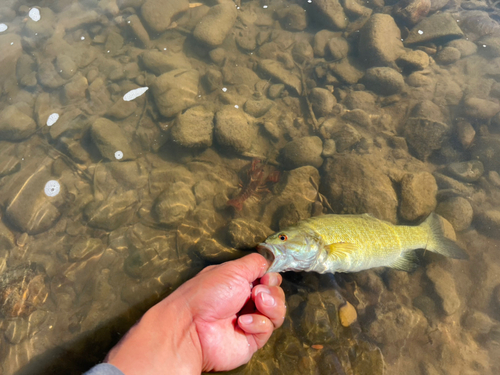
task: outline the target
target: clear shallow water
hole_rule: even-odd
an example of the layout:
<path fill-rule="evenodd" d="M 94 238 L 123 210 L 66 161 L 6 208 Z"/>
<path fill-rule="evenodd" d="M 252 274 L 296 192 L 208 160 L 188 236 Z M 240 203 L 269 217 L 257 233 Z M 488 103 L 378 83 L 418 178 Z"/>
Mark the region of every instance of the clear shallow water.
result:
<path fill-rule="evenodd" d="M 3 374 L 61 372 L 80 373 L 97 363 L 146 309 L 207 265 L 239 257 L 272 232 L 310 216 L 325 213 L 368 213 L 391 222 L 417 224 L 433 209 L 447 219 L 470 258 L 468 263 L 420 253 L 421 266 L 411 274 L 382 268 L 349 275 L 286 274 L 284 284 L 290 316 L 250 364 L 232 373 L 370 374 L 499 373 L 500 290 L 498 245 L 500 188 L 499 45 L 496 4 L 482 2 L 432 3 L 427 17 L 428 3 L 399 4 L 334 2 L 331 14 L 320 2 L 243 2 L 235 4 L 123 1 L 60 1 L 39 3 L 5 1 L 0 9 L 0 201 L 2 206 L 0 229 L 0 361 Z M 263 175 L 258 194 L 245 200 L 239 191 L 262 166 Z M 280 179 L 267 178 L 278 170 Z M 240 204 L 227 204 L 232 197 Z"/>

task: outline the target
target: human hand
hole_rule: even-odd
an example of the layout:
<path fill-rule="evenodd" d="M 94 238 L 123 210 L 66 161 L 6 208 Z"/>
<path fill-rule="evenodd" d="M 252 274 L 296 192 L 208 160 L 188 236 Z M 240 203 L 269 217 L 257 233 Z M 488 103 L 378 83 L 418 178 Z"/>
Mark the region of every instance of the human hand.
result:
<path fill-rule="evenodd" d="M 264 257 L 255 253 L 234 261 L 206 268 L 195 277 L 184 284 L 168 297 L 150 309 L 109 354 L 107 360 L 122 370 L 127 375 L 136 374 L 160 374 L 164 373 L 187 374 L 198 374 L 202 371 L 221 371 L 233 369 L 249 361 L 253 354 L 267 342 L 273 330 L 282 325 L 286 311 L 284 293 L 280 286 L 282 279 L 278 273 L 265 274 L 268 265 Z"/>

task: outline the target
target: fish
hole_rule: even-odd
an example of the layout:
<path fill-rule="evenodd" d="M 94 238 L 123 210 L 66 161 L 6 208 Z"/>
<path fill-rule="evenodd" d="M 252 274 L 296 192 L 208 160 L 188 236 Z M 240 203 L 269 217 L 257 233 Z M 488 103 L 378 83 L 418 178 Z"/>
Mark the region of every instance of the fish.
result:
<path fill-rule="evenodd" d="M 419 226 L 395 225 L 376 218 L 369 214 L 353 215 L 341 215 L 333 214 L 314 217 L 301 221 L 295 225 L 284 229 L 270 236 L 257 246 L 257 251 L 266 258 L 270 266 L 267 272 L 306 271 L 313 271 L 318 273 L 357 272 L 377 267 L 387 267 L 410 272 L 419 266 L 414 250 L 423 249 L 456 259 L 468 259 L 468 254 L 454 241 L 445 237 L 439 216 L 432 212 Z"/>

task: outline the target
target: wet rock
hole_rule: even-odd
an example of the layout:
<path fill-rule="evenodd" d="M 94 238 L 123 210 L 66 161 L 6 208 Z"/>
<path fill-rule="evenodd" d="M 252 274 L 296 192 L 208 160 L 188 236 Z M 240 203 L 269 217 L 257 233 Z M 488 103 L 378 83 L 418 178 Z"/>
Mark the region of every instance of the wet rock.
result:
<path fill-rule="evenodd" d="M 348 23 L 348 19 L 346 15 L 342 6 L 338 0 L 319 0 L 311 3 L 312 8 L 310 11 L 316 19 L 329 29 L 336 30 L 342 30 L 346 28 Z"/>
<path fill-rule="evenodd" d="M 323 150 L 321 156 L 324 158 L 330 157 L 334 155 L 336 151 L 336 145 L 334 140 L 332 139 L 328 139 L 323 142 Z"/>
<path fill-rule="evenodd" d="M 355 84 L 363 77 L 364 73 L 359 64 L 356 60 L 350 57 L 348 57 L 336 62 L 332 63 L 328 66 L 333 75 L 339 78 L 341 81 L 351 85 Z"/>
<path fill-rule="evenodd" d="M 343 327 L 348 327 L 350 326 L 357 321 L 357 314 L 356 310 L 353 305 L 347 301 L 344 305 L 340 307 L 338 313 L 340 322 Z"/>
<path fill-rule="evenodd" d="M 332 158 L 328 158 L 323 167 L 325 173 L 325 177 L 322 182 L 320 191 L 327 196 L 332 207 L 336 213 L 345 213 L 356 214 L 369 213 L 380 219 L 386 220 L 393 223 L 397 222 L 397 212 L 398 200 L 390 179 L 366 157 L 352 154 L 335 154 Z M 349 175 L 349 179 L 344 177 Z"/>
<path fill-rule="evenodd" d="M 189 4 L 188 0 L 146 0 L 141 8 L 141 14 L 148 26 L 156 32 L 161 32 L 166 30 L 171 24 L 173 17 L 179 13 L 188 9 L 189 9 Z"/>
<path fill-rule="evenodd" d="M 130 190 L 123 193 L 111 195 L 104 201 L 95 200 L 86 205 L 84 210 L 84 214 L 89 226 L 102 229 L 108 231 L 113 231 L 120 227 L 128 224 L 134 219 L 138 206 L 139 200 L 137 194 L 134 190 Z"/>
<path fill-rule="evenodd" d="M 475 137 L 476 133 L 474 129 L 470 123 L 466 121 L 462 120 L 460 120 L 457 124 L 457 131 L 460 142 L 464 148 L 464 149 L 468 149 L 471 145 Z"/>
<path fill-rule="evenodd" d="M 269 88 L 268 93 L 268 95 L 271 99 L 275 99 L 281 96 L 283 93 L 285 89 L 285 88 L 284 84 L 272 84 Z"/>
<path fill-rule="evenodd" d="M 449 13 L 444 12 L 434 14 L 429 17 L 425 18 L 410 30 L 410 32 L 404 43 L 408 45 L 415 44 L 422 44 L 428 42 L 438 42 L 447 41 L 463 37 L 464 35 L 453 16 Z"/>
<path fill-rule="evenodd" d="M 0 223 L 0 249 L 2 249 L 5 251 L 9 250 L 15 247 L 16 245 L 16 241 L 13 233 L 1 222 Z M 0 255 L 0 272 L 2 269 L 2 255 Z"/>
<path fill-rule="evenodd" d="M 323 117 L 327 115 L 332 111 L 333 107 L 337 102 L 335 98 L 331 92 L 326 89 L 316 87 L 311 90 L 309 95 L 309 99 L 312 104 L 313 110 L 317 117 Z"/>
<path fill-rule="evenodd" d="M 412 300 L 413 306 L 421 310 L 424 315 L 430 323 L 438 318 L 438 313 L 436 304 L 433 299 L 426 295 L 420 295 Z"/>
<path fill-rule="evenodd" d="M 119 126 L 114 122 L 104 118 L 99 118 L 92 123 L 91 132 L 91 138 L 103 157 L 109 160 L 129 160 L 135 158 L 135 154 L 132 150 L 126 137 Z M 117 154 L 117 152 L 121 152 L 121 154 Z"/>
<path fill-rule="evenodd" d="M 264 241 L 267 237 L 273 233 L 273 231 L 265 225 L 257 221 L 249 219 L 233 219 L 227 226 L 227 237 L 231 246 L 238 249 L 252 249 L 258 244 Z"/>
<path fill-rule="evenodd" d="M 337 35 L 339 33 L 335 33 L 328 30 L 321 30 L 315 34 L 313 41 L 313 49 L 315 56 L 322 57 L 324 57 L 327 53 L 327 49 L 329 41 Z"/>
<path fill-rule="evenodd" d="M 490 119 L 497 114 L 500 110 L 500 104 L 489 100 L 471 97 L 467 97 L 464 101 L 465 112 L 467 116 L 474 118 L 482 119 L 486 120 Z"/>
<path fill-rule="evenodd" d="M 181 221 L 185 218 L 187 214 L 195 208 L 196 204 L 196 200 L 193 194 L 190 186 L 182 182 L 176 182 L 169 187 L 159 195 L 155 202 L 153 209 L 158 221 L 163 224 L 172 225 L 180 224 Z"/>
<path fill-rule="evenodd" d="M 59 87 L 65 84 L 67 80 L 61 77 L 54 66 L 51 61 L 45 61 L 40 64 L 37 75 L 38 81 L 44 86 L 50 89 L 54 89 Z"/>
<path fill-rule="evenodd" d="M 253 124 L 250 123 L 244 112 L 231 106 L 225 106 L 215 114 L 215 138 L 220 145 L 227 147 L 239 153 L 247 151 L 251 148 L 253 142 L 256 136 L 256 129 Z"/>
<path fill-rule="evenodd" d="M 255 118 L 261 117 L 267 113 L 273 106 L 274 102 L 270 100 L 265 98 L 259 99 L 250 99 L 246 101 L 243 108 L 246 113 Z"/>
<path fill-rule="evenodd" d="M 3 140 L 18 141 L 28 138 L 36 131 L 36 123 L 32 118 L 23 111 L 13 105 L 4 108 L 0 114 L 0 136 Z"/>
<path fill-rule="evenodd" d="M 171 135 L 173 140 L 186 147 L 210 147 L 212 144 L 214 126 L 213 121 L 214 116 L 213 112 L 202 106 L 196 106 L 198 107 L 193 107 L 178 116 L 171 130 Z"/>
<path fill-rule="evenodd" d="M 265 74 L 270 76 L 275 79 L 292 88 L 296 90 L 299 95 L 301 94 L 302 90 L 302 84 L 300 78 L 296 75 L 289 71 L 285 69 L 281 63 L 277 61 L 268 59 L 264 59 L 259 61 L 258 68 Z"/>
<path fill-rule="evenodd" d="M 447 46 L 455 48 L 459 50 L 460 51 L 461 57 L 465 57 L 476 54 L 478 48 L 476 44 L 471 41 L 464 39 L 457 39 L 450 41 L 447 45 Z"/>
<path fill-rule="evenodd" d="M 20 56 L 17 62 L 16 71 L 16 75 L 18 80 L 21 85 L 31 87 L 35 86 L 38 83 L 36 73 L 37 69 L 37 65 L 35 61 L 29 54 L 24 54 Z"/>
<path fill-rule="evenodd" d="M 10 34 L 0 35 L 0 51 L 3 51 L 0 55 L 0 65 L 2 68 L 0 74 L 0 88 L 6 80 L 16 74 L 16 65 L 19 58 L 21 57 L 23 50 L 21 43 L 21 37 L 13 33 L 8 33 Z"/>
<path fill-rule="evenodd" d="M 308 293 L 307 301 L 300 310 L 300 328 L 303 335 L 309 343 L 326 343 L 331 342 L 335 339 L 338 319 L 335 312 L 336 307 L 333 305 L 328 309 L 320 293 L 316 292 Z M 328 310 L 330 310 L 333 316 L 331 318 Z"/>
<path fill-rule="evenodd" d="M 349 45 L 347 41 L 343 38 L 341 37 L 334 37 L 329 40 L 327 46 L 331 56 L 332 56 L 333 60 L 340 60 L 347 57 L 349 52 Z"/>
<path fill-rule="evenodd" d="M 496 58 L 500 57 L 500 37 L 496 36 L 485 36 L 480 38 L 478 42 L 481 47 L 479 51 L 482 55 L 488 58 Z"/>
<path fill-rule="evenodd" d="M 321 166 L 323 162 L 321 155 L 322 149 L 322 142 L 320 138 L 316 136 L 305 137 L 294 140 L 286 144 L 281 153 L 283 160 L 283 164 L 286 169 L 293 169 L 304 166 L 309 165 L 313 166 L 317 168 Z"/>
<path fill-rule="evenodd" d="M 63 55 L 59 55 L 56 60 L 56 68 L 62 78 L 67 79 L 69 79 L 77 72 L 78 68 L 74 61 L 69 56 Z"/>
<path fill-rule="evenodd" d="M 407 52 L 402 55 L 397 59 L 397 63 L 404 68 L 410 70 L 422 70 L 428 67 L 429 63 L 429 58 L 428 54 L 423 51 L 417 50 L 412 50 Z"/>
<path fill-rule="evenodd" d="M 219 70 L 211 68 L 207 69 L 205 76 L 204 74 L 203 80 L 209 92 L 222 88 L 223 82 L 222 78 L 222 74 Z"/>
<path fill-rule="evenodd" d="M 210 57 L 213 62 L 218 65 L 222 65 L 225 60 L 226 56 L 226 51 L 222 48 L 215 48 L 210 51 L 209 54 Z"/>
<path fill-rule="evenodd" d="M 205 43 L 213 47 L 220 45 L 224 40 L 235 23 L 237 16 L 237 12 L 235 4 L 231 2 L 225 2 L 211 7 L 207 14 L 202 18 L 196 27 L 193 32 L 193 36 L 200 41 Z"/>
<path fill-rule="evenodd" d="M 425 118 L 436 121 L 445 122 L 445 118 L 442 111 L 440 107 L 433 102 L 429 100 L 424 100 L 417 103 L 412 109 L 410 115 L 411 117 L 420 118 Z"/>
<path fill-rule="evenodd" d="M 300 31 L 304 30 L 307 26 L 306 12 L 303 8 L 295 4 L 293 4 L 287 7 L 282 8 L 277 11 L 277 16 L 281 23 L 283 27 L 288 30 L 295 31 Z"/>
<path fill-rule="evenodd" d="M 486 170 L 500 170 L 500 137 L 493 135 L 476 137 L 473 145 L 471 149 L 472 158 L 475 159 L 480 160 L 483 164 Z"/>
<path fill-rule="evenodd" d="M 29 328 L 29 324 L 26 320 L 22 319 L 17 319 L 15 320 L 10 320 L 7 324 L 4 335 L 8 342 L 14 345 L 18 344 L 24 340 L 28 336 Z"/>
<path fill-rule="evenodd" d="M 37 9 L 39 9 L 40 14 L 40 18 L 37 22 L 29 17 L 24 25 L 24 29 L 25 33 L 31 37 L 46 38 L 50 37 L 54 32 L 55 27 L 56 23 L 56 17 L 54 13 L 50 8 L 46 7 L 41 7 Z"/>
<path fill-rule="evenodd" d="M 413 26 L 425 17 L 426 17 L 429 12 L 431 8 L 431 0 L 399 0 L 393 8 L 393 15 L 395 19 L 409 26 Z"/>
<path fill-rule="evenodd" d="M 404 88 L 405 84 L 403 76 L 398 72 L 392 68 L 384 67 L 375 67 L 367 70 L 363 80 L 367 88 L 378 94 L 383 95 L 392 95 L 400 93 Z"/>
<path fill-rule="evenodd" d="M 386 307 L 378 307 L 376 310 L 376 318 L 370 325 L 368 329 L 369 336 L 378 343 L 402 343 L 407 340 L 409 335 L 417 335 L 425 329 L 427 325 L 426 320 L 422 314 L 417 310 L 413 310 L 403 305 L 398 306 L 392 306 L 391 310 Z"/>
<path fill-rule="evenodd" d="M 428 171 L 416 174 L 410 173 L 404 175 L 401 181 L 401 201 L 399 209 L 399 213 L 404 220 L 411 221 L 415 221 L 423 218 L 427 216 L 435 209 L 437 204 L 436 195 L 438 188 L 434 177 Z"/>
<path fill-rule="evenodd" d="M 369 114 L 363 110 L 361 109 L 353 109 L 355 110 L 351 110 L 345 111 L 345 112 L 342 117 L 342 119 L 353 124 L 358 125 L 367 129 L 371 128 L 372 124 L 372 122 Z"/>
<path fill-rule="evenodd" d="M 490 236 L 496 237 L 500 237 L 500 211 L 491 209 L 487 210 L 481 212 L 477 214 L 476 220 L 479 225 L 480 229 L 481 229 Z"/>
<path fill-rule="evenodd" d="M 248 27 L 242 30 L 239 30 L 235 38 L 236 44 L 237 42 L 238 47 L 245 51 L 249 52 L 254 51 L 257 47 L 257 43 L 256 39 L 257 33 L 257 29 L 252 27 Z"/>
<path fill-rule="evenodd" d="M 470 203 L 465 199 L 461 197 L 453 197 L 439 203 L 436 209 L 436 213 L 442 216 L 452 224 L 453 228 L 457 231 L 461 231 L 467 229 L 470 225 L 472 221 L 473 217 L 473 210 Z"/>
<path fill-rule="evenodd" d="M 490 317 L 486 314 L 482 312 L 477 310 L 473 310 L 466 313 L 463 319 L 463 323 L 465 328 L 471 331 L 475 334 L 480 334 L 484 335 L 489 333 L 494 324 Z"/>
<path fill-rule="evenodd" d="M 472 161 L 464 162 L 455 162 L 448 165 L 447 170 L 450 175 L 455 178 L 461 181 L 468 182 L 472 182 L 476 181 L 483 175 L 484 171 L 484 167 L 482 163 L 476 159 Z"/>
<path fill-rule="evenodd" d="M 191 106 L 195 104 L 196 98 L 198 94 L 198 88 L 199 74 L 197 70 L 175 69 L 160 76 L 153 82 L 152 89 L 153 95 L 157 106 L 161 114 L 166 117 L 171 117 Z"/>
<path fill-rule="evenodd" d="M 129 27 L 133 33 L 141 42 L 144 47 L 147 48 L 149 47 L 151 43 L 149 35 L 141 21 L 137 15 L 133 14 L 126 19 L 126 21 Z"/>
<path fill-rule="evenodd" d="M 297 63 L 301 64 L 305 61 L 310 61 L 314 56 L 314 52 L 312 47 L 310 43 L 306 41 L 300 41 L 293 46 L 292 51 L 292 56 Z"/>
<path fill-rule="evenodd" d="M 444 65 L 448 65 L 452 64 L 456 62 L 461 58 L 461 54 L 459 50 L 453 47 L 447 46 L 442 49 L 436 54 L 435 59 L 438 64 Z"/>
<path fill-rule="evenodd" d="M 494 171 L 489 171 L 488 174 L 488 178 L 489 182 L 493 184 L 495 186 L 500 188 L 500 175 L 498 172 Z"/>
<path fill-rule="evenodd" d="M 432 263 L 427 267 L 426 274 L 427 276 L 432 283 L 436 292 L 440 299 L 440 304 L 442 309 L 446 315 L 452 315 L 460 308 L 461 302 L 456 289 L 455 282 L 451 274 L 436 263 Z"/>
<path fill-rule="evenodd" d="M 357 130 L 351 125 L 348 124 L 343 126 L 340 130 L 332 134 L 332 137 L 335 142 L 337 152 L 341 153 L 349 150 L 361 141 L 361 136 Z"/>
<path fill-rule="evenodd" d="M 423 118 L 416 118 L 412 117 L 407 120 L 405 127 L 405 136 L 408 143 L 413 149 L 417 155 L 418 158 L 425 161 L 432 152 L 441 148 L 442 143 L 449 130 L 448 125 L 442 122 Z"/>
<path fill-rule="evenodd" d="M 401 41 L 401 33 L 393 18 L 386 14 L 378 13 L 372 15 L 360 31 L 360 36 L 358 50 L 361 58 L 363 62 L 370 66 L 383 66 L 392 65 L 404 52 L 403 44 Z"/>
<path fill-rule="evenodd" d="M 194 252 L 198 256 L 204 260 L 208 262 L 217 264 L 228 261 L 240 258 L 248 254 L 248 252 L 225 246 L 221 244 L 212 238 L 203 238 L 196 243 Z"/>
<path fill-rule="evenodd" d="M 67 103 L 72 101 L 86 98 L 86 94 L 88 87 L 88 82 L 86 78 L 82 75 L 79 72 L 71 81 L 64 85 L 64 94 L 63 98 L 64 98 L 63 102 Z"/>
<path fill-rule="evenodd" d="M 119 98 L 111 107 L 106 114 L 107 116 L 116 118 L 117 119 L 122 119 L 126 118 L 131 115 L 136 111 L 137 107 L 137 101 L 124 101 L 123 98 Z"/>
<path fill-rule="evenodd" d="M 186 56 L 182 53 L 173 53 L 169 51 L 165 52 L 161 52 L 157 50 L 152 49 L 144 52 L 141 56 L 142 61 L 145 67 L 157 75 L 160 75 L 175 69 L 190 69 L 191 65 L 189 61 Z"/>
<path fill-rule="evenodd" d="M 70 261 L 81 261 L 87 259 L 92 256 L 96 255 L 103 252 L 105 248 L 101 240 L 94 238 L 81 238 L 75 241 L 70 249 L 68 255 Z"/>

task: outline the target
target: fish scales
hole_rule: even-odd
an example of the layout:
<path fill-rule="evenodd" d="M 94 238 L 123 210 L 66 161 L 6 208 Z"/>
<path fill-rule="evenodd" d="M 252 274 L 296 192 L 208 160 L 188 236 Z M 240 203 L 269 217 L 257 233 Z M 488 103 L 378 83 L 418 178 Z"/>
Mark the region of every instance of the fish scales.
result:
<path fill-rule="evenodd" d="M 332 272 L 355 272 L 375 267 L 386 266 L 406 270 L 411 270 L 415 268 L 413 250 L 424 249 L 440 253 L 447 256 L 457 258 L 466 258 L 466 253 L 454 242 L 444 237 L 437 215 L 431 214 L 425 222 L 418 226 L 397 226 L 366 214 L 362 215 L 326 215 L 308 219 L 300 222 L 295 226 L 279 232 L 269 237 L 264 243 L 259 245 L 259 251 L 272 262 L 269 272 L 278 272 L 290 270 L 301 271 Z"/>

